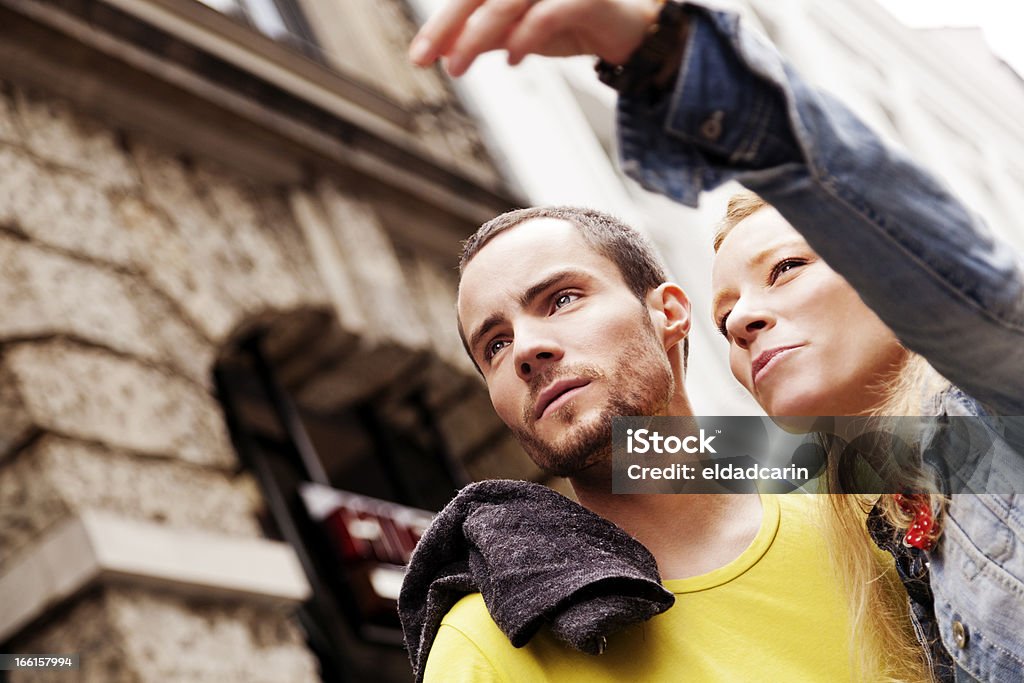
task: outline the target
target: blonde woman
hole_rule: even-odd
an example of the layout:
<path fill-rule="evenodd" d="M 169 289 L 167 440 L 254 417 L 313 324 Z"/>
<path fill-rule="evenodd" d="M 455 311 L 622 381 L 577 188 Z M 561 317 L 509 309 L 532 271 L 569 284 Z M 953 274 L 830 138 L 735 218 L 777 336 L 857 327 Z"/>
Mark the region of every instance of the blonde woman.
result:
<path fill-rule="evenodd" d="M 907 350 L 887 325 L 863 302 L 852 287 L 823 260 L 776 210 L 750 191 L 734 195 L 714 239 L 713 304 L 716 325 L 729 344 L 730 366 L 735 377 L 771 416 L 898 415 L 938 414 L 952 388 L 923 358 Z M 891 662 L 862 661 L 863 670 L 889 670 L 897 677 L 930 671 L 939 679 L 953 677 L 950 660 L 942 646 L 934 611 L 934 596 L 928 583 L 927 550 L 931 550 L 940 536 L 936 515 L 943 506 L 940 496 L 832 495 L 833 515 L 826 519 L 830 534 L 833 560 L 845 576 L 851 598 L 852 621 L 865 640 L 877 643 L 858 652 L 863 658 L 883 651 Z M 876 544 L 893 553 L 900 578 L 907 584 L 910 610 L 923 651 L 915 652 L 916 641 L 905 630 L 908 599 L 894 599 L 878 560 Z M 838 458 L 841 449 L 830 450 L 829 479 L 834 491 L 840 489 L 848 463 Z M 896 488 L 928 488 L 932 484 L 922 466 L 919 471 L 902 472 L 904 480 L 889 483 Z M 869 510 L 873 540 L 863 533 Z M 892 662 L 905 665 L 901 674 L 892 670 Z"/>

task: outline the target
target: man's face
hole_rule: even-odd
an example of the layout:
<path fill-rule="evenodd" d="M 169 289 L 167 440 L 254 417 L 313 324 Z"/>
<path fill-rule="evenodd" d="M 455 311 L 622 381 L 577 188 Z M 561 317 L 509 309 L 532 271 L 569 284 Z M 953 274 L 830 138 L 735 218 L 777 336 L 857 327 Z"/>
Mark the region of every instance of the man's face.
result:
<path fill-rule="evenodd" d="M 555 474 L 568 477 L 603 459 L 610 452 L 612 416 L 620 415 L 651 415 L 665 412 L 676 386 L 664 343 L 652 324 L 651 310 L 630 291 L 614 263 L 591 248 L 572 224 L 560 219 L 535 218 L 499 234 L 478 252 L 464 270 L 459 290 L 458 313 L 471 353 L 483 374 L 495 409 L 539 466 Z"/>

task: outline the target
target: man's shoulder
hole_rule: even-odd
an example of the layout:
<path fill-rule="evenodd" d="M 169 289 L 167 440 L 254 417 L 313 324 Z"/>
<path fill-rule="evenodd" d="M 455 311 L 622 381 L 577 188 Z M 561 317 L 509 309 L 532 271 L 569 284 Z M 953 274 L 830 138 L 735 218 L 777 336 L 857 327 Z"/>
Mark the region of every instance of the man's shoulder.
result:
<path fill-rule="evenodd" d="M 463 597 L 451 608 L 442 621 L 442 627 L 447 627 L 459 632 L 468 640 L 478 647 L 488 652 L 505 651 L 510 652 L 515 650 L 508 638 L 500 629 L 491 617 L 481 593 L 472 593 Z"/>
<path fill-rule="evenodd" d="M 494 629 L 499 630 L 490 615 L 481 593 L 472 593 L 464 596 L 452 607 L 442 620 L 442 624 L 462 630 L 468 630 L 475 634 L 479 628 L 488 626 Z"/>
<path fill-rule="evenodd" d="M 426 682 L 440 681 L 451 682 L 471 681 L 475 683 L 517 680 L 544 680 L 543 672 L 533 657 L 533 647 L 515 648 L 493 620 L 481 595 L 476 593 L 464 596 L 452 607 L 443 619 L 430 652 L 426 669 Z"/>

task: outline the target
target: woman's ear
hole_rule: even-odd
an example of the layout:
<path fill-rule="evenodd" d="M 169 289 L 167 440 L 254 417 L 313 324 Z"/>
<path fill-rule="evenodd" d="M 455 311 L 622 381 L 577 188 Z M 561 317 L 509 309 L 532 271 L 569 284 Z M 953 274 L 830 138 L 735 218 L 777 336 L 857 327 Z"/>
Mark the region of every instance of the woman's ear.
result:
<path fill-rule="evenodd" d="M 646 298 L 646 302 L 650 311 L 655 330 L 661 337 L 666 350 L 670 349 L 680 343 L 688 336 L 691 326 L 691 309 L 690 302 L 684 291 L 676 283 L 666 282 L 649 292 Z"/>

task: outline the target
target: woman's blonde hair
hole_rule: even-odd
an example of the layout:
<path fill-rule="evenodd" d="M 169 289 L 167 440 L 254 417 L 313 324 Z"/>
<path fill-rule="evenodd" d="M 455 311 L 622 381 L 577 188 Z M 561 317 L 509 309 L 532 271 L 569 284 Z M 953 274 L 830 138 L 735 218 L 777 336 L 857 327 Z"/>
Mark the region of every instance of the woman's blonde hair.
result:
<path fill-rule="evenodd" d="M 886 681 L 933 681 L 928 657 L 909 625 L 909 605 L 894 565 L 883 561 L 879 549 L 866 531 L 867 514 L 876 506 L 898 536 L 908 528 L 914 519 L 897 504 L 893 494 L 840 493 L 846 473 L 836 440 L 823 439 L 828 458 L 827 478 L 830 504 L 823 522 L 833 564 L 841 575 L 848 594 L 851 624 L 860 641 L 852 643 L 851 656 L 860 679 Z M 897 375 L 884 388 L 885 400 L 870 413 L 881 418 L 919 415 L 930 399 L 943 391 L 949 385 L 922 357 L 907 350 L 905 359 Z M 715 231 L 713 245 L 716 253 L 728 235 L 740 222 L 770 205 L 754 192 L 743 191 L 730 198 L 725 216 Z M 911 467 L 900 472 L 900 486 L 908 491 L 935 490 L 934 483 L 921 467 Z M 942 496 L 932 495 L 932 507 L 937 513 L 942 504 Z"/>

